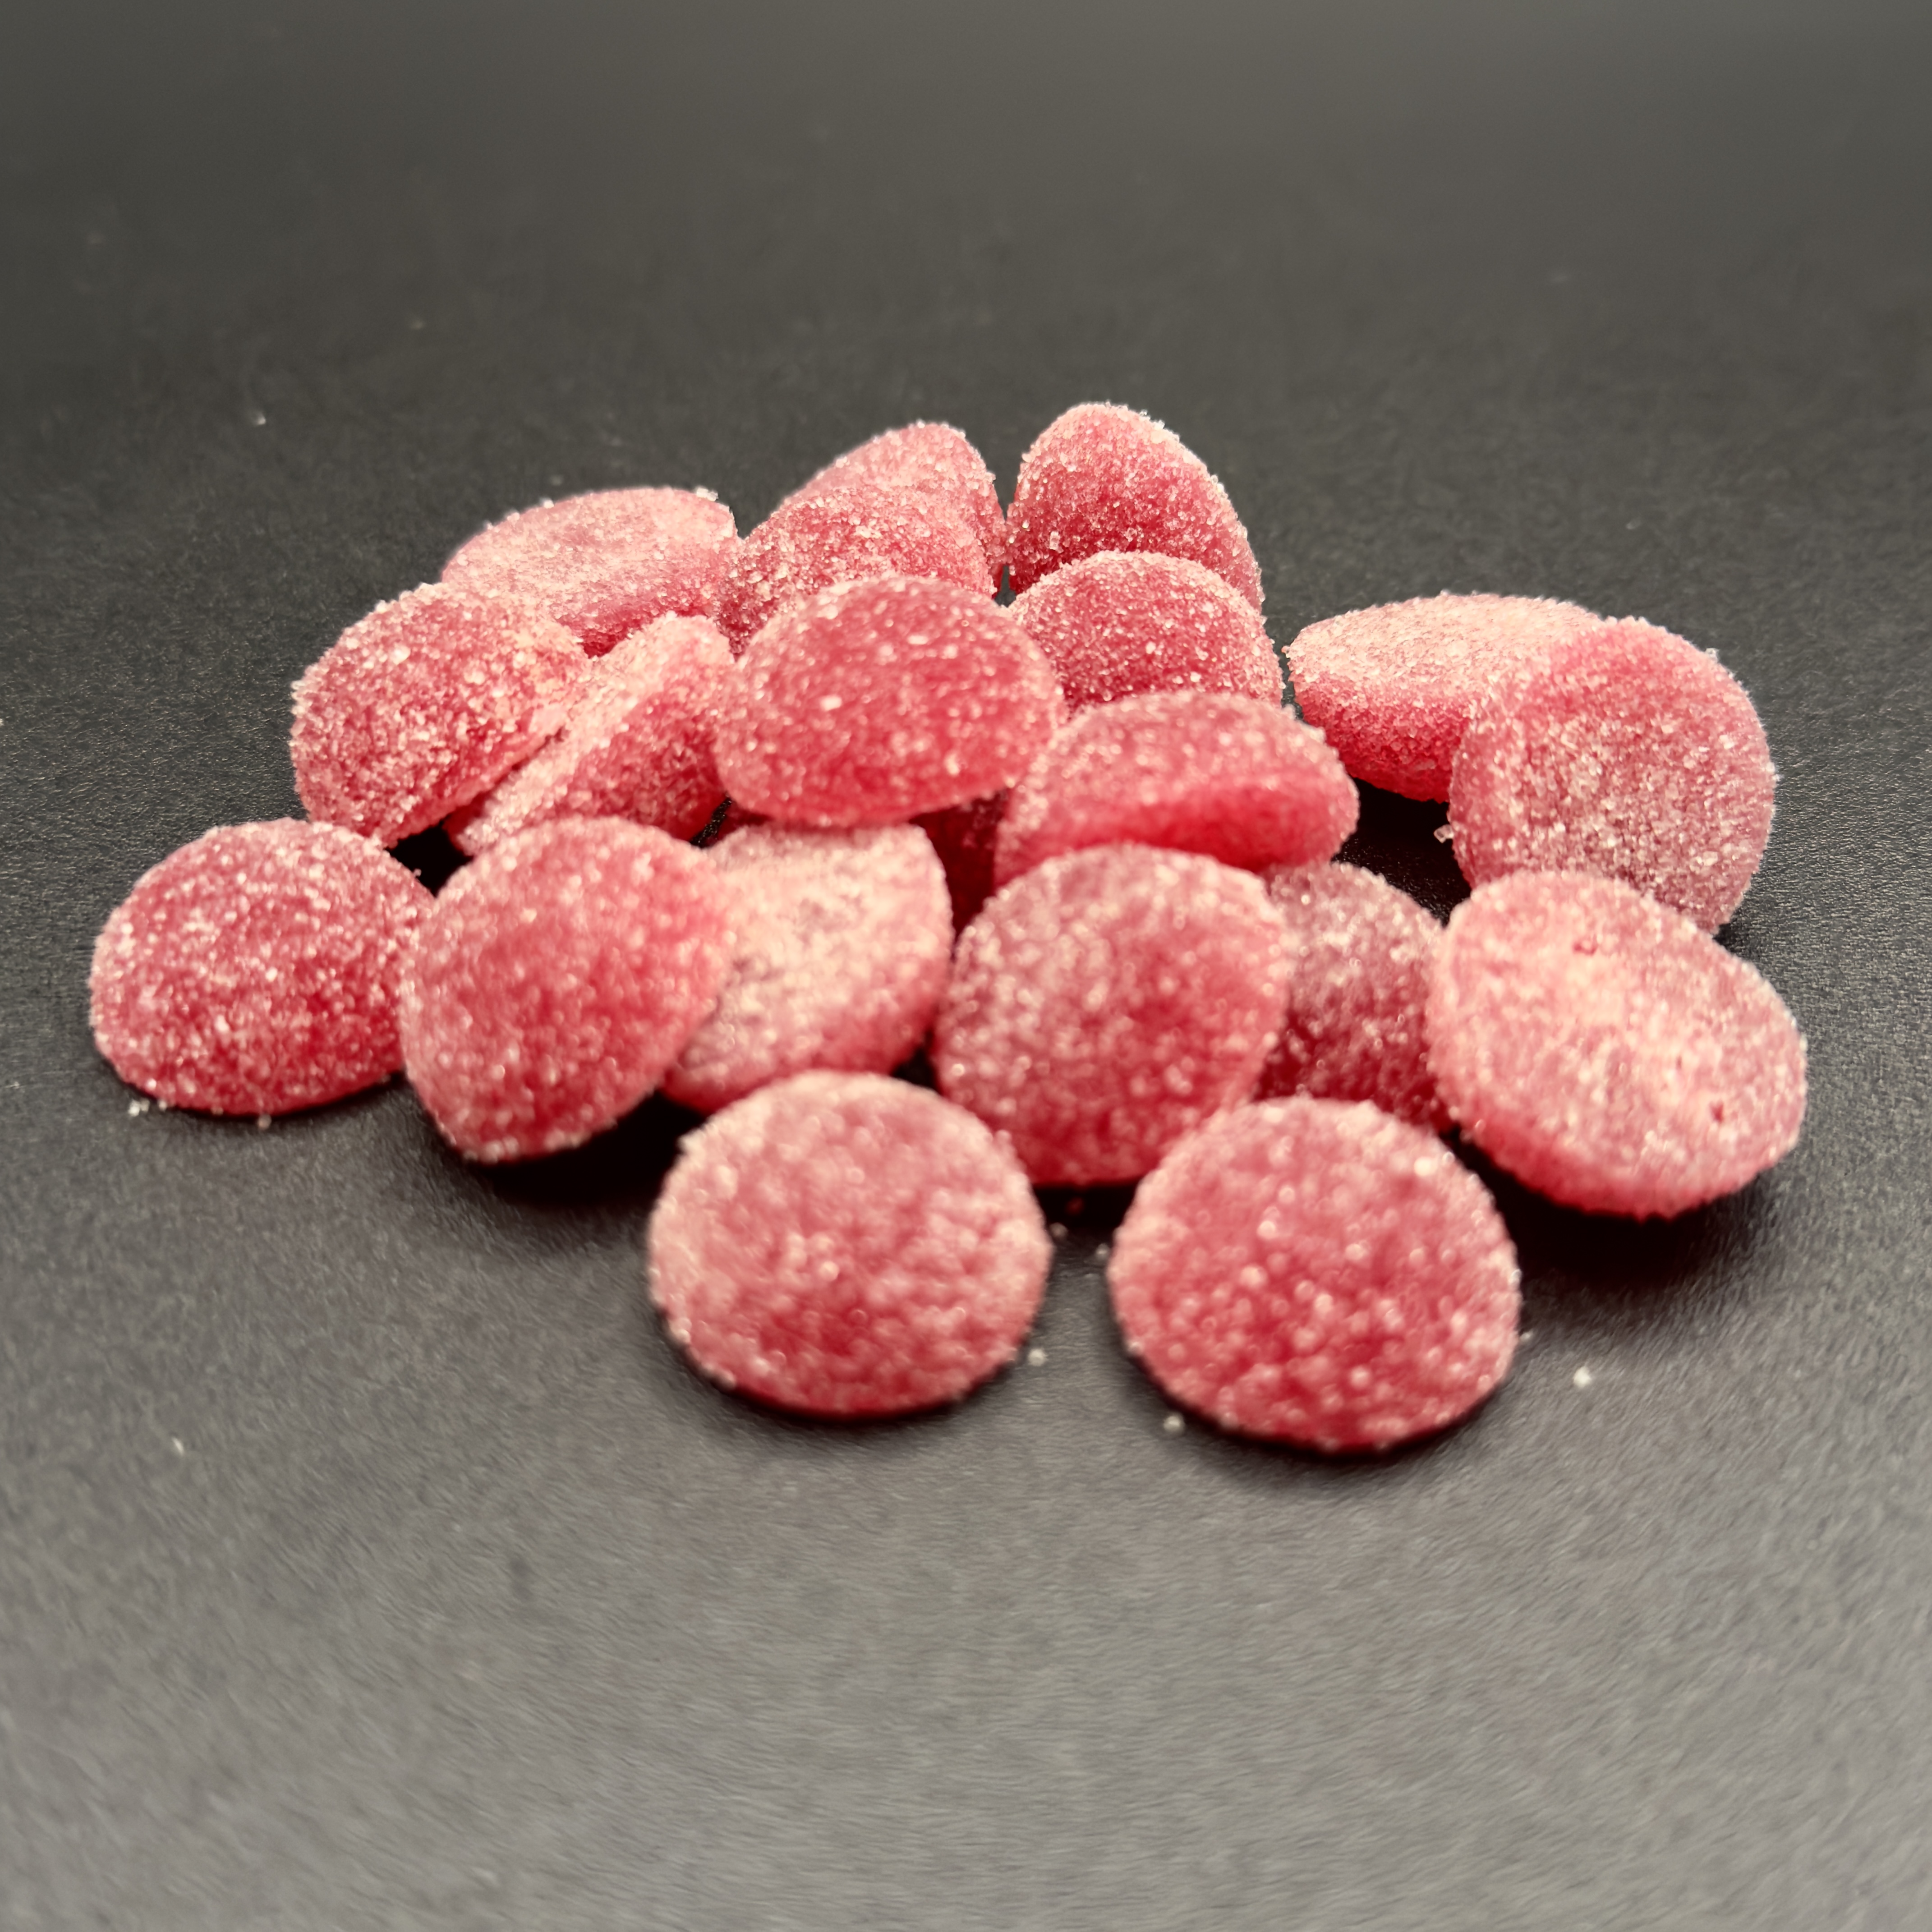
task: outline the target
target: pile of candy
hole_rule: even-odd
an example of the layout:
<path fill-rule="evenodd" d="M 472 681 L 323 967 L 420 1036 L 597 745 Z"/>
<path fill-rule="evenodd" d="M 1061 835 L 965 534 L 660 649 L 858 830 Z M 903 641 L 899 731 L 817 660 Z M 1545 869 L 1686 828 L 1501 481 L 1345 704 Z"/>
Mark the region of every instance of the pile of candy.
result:
<path fill-rule="evenodd" d="M 296 685 L 292 758 L 308 820 L 216 829 L 155 866 L 106 922 L 93 962 L 94 1036 L 121 1076 L 165 1105 L 265 1117 L 324 1103 L 404 1070 L 442 1135 L 476 1161 L 519 1161 L 582 1144 L 658 1090 L 712 1119 L 686 1138 L 647 1231 L 650 1292 L 676 1340 L 720 1384 L 811 1414 L 877 1416 L 958 1397 L 1012 1358 L 1036 1315 L 1052 1250 L 1034 1188 L 1139 1182 L 1108 1264 L 1125 1342 L 1174 1399 L 1232 1430 L 1333 1450 L 1381 1448 L 1466 1414 L 1508 1372 L 1520 1305 L 1514 1249 L 1484 1186 L 1438 1137 L 1449 1127 L 1532 1189 L 1593 1212 L 1668 1216 L 1739 1187 L 1796 1144 L 1805 1104 L 1804 1043 L 1774 991 L 1712 938 L 1748 887 L 1769 834 L 1775 774 L 1750 700 L 1712 657 L 1662 630 L 1543 600 L 1451 595 L 1340 616 L 1302 632 L 1288 653 L 1302 722 L 1288 710 L 1247 536 L 1218 482 L 1166 428 L 1127 409 L 1090 404 L 1064 415 L 1030 448 L 1004 516 L 986 465 L 956 430 L 922 423 L 876 437 L 808 482 L 746 537 L 706 492 L 616 490 L 518 512 L 462 546 L 442 575 L 355 623 Z M 1355 780 L 1447 802 L 1455 855 L 1475 890 L 1447 927 L 1381 878 L 1334 860 L 1357 821 Z M 383 848 L 438 824 L 470 860 L 434 898 Z M 926 1046 L 938 1092 L 890 1076 Z"/>

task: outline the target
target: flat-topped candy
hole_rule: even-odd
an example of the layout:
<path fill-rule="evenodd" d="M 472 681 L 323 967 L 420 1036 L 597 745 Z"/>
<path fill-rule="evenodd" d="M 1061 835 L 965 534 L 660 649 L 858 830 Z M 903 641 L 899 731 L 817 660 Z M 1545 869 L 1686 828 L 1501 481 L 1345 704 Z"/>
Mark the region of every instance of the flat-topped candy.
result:
<path fill-rule="evenodd" d="M 1298 1097 L 1246 1106 L 1213 1120 L 1184 1138 L 1140 1186 L 1114 1239 L 1107 1268 L 1111 1296 L 1128 1348 L 1169 1396 L 1228 1430 L 1332 1452 L 1377 1450 L 1448 1426 L 1483 1400 L 1507 1374 L 1517 1338 L 1520 1291 L 1514 1245 L 1485 1188 L 1433 1137 L 1370 1106 Z"/>
<path fill-rule="evenodd" d="M 1033 1322 L 1052 1253 L 1038 1204 L 1012 1156 L 980 1121 L 928 1090 L 874 1074 L 816 1072 L 760 1089 L 686 1137 L 652 1216 L 646 1234 L 650 1291 L 671 1334 L 702 1371 L 727 1388 L 812 1415 L 857 1418 L 916 1410 L 957 1399 L 1010 1360 Z"/>
<path fill-rule="evenodd" d="M 387 1078 L 401 1065 L 396 1006 L 403 952 L 433 900 L 416 878 L 371 842 L 337 826 L 287 820 L 214 828 L 146 872 L 107 920 L 95 944 L 90 983 L 92 1023 L 98 1048 L 125 1081 L 170 1105 L 218 1114 L 276 1114 L 323 1104 Z"/>
<path fill-rule="evenodd" d="M 1431 1062 L 1442 1098 L 1466 1136 L 1528 1186 L 1571 1207 L 1642 1218 L 1673 1216 L 1739 1188 L 1796 1145 L 1806 1106 L 1804 1042 L 1777 993 L 1752 967 L 1724 950 L 1688 920 L 1619 882 L 1580 874 L 1520 872 L 1481 886 L 1453 915 L 1436 962 L 1426 1014 Z"/>

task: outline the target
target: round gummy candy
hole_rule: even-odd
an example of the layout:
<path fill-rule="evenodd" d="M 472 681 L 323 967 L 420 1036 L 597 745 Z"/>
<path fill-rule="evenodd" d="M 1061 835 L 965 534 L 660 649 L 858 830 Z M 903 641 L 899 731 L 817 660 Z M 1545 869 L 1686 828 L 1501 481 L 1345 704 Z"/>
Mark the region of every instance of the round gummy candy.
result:
<path fill-rule="evenodd" d="M 1806 1104 L 1804 1044 L 1783 1002 L 1762 976 L 1677 914 L 1619 882 L 1577 874 L 1521 872 L 1480 887 L 1453 914 L 1435 967 L 1426 1014 L 1431 1061 L 1442 1097 L 1465 1135 L 1527 1186 L 1568 1206 L 1643 1218 L 1672 1216 L 1739 1188 L 1796 1144 Z"/>
<path fill-rule="evenodd" d="M 1288 654 L 1297 704 L 1306 721 L 1322 730 L 1353 777 L 1414 800 L 1447 801 L 1455 755 L 1473 709 L 1492 682 L 1533 661 L 1550 646 L 1598 626 L 1603 620 L 1581 607 L 1550 599 L 1445 593 L 1345 614 L 1308 626 L 1291 644 Z"/>
<path fill-rule="evenodd" d="M 1126 845 L 1092 848 L 1049 860 L 998 892 L 961 936 L 931 1051 L 940 1090 L 1008 1137 L 1030 1175 L 1038 1184 L 1079 1185 L 1132 1180 L 1148 1171 L 1184 1132 L 1249 1094 L 1274 1040 L 1286 986 L 1286 947 L 1281 922 L 1258 879 L 1198 855 Z"/>
<path fill-rule="evenodd" d="M 717 620 L 740 654 L 766 624 L 799 602 L 836 584 L 892 574 L 939 580 L 988 601 L 996 585 L 974 525 L 948 498 L 854 480 L 839 488 L 790 497 L 743 539 L 721 590 Z"/>
<path fill-rule="evenodd" d="M 1256 1094 L 1262 1099 L 1300 1093 L 1339 1101 L 1366 1101 L 1419 1126 L 1438 1128 L 1448 1124 L 1428 1064 L 1424 1009 L 1442 928 L 1424 907 L 1380 878 L 1352 866 L 1333 864 L 1271 870 L 1264 882 L 1288 931 L 1290 968 L 1280 1040 L 1263 1070 Z"/>
<path fill-rule="evenodd" d="M 829 826 L 896 823 L 993 792 L 1018 778 L 1064 715 L 1056 682 L 1040 650 L 999 607 L 973 592 L 929 580 L 896 576 L 837 586 L 791 608 L 761 632 L 740 663 L 738 681 L 721 716 L 716 745 L 720 774 L 734 800 L 781 821 Z"/>
<path fill-rule="evenodd" d="M 567 630 L 532 608 L 442 585 L 423 586 L 376 609 L 347 630 L 296 684 L 291 752 L 298 791 L 310 818 L 342 825 L 388 846 L 430 827 L 488 790 L 559 729 L 587 673 L 584 655 Z"/>
<path fill-rule="evenodd" d="M 928 1090 L 875 1074 L 812 1072 L 760 1090 L 686 1137 L 648 1226 L 647 1264 L 652 1297 L 673 1335 L 703 1372 L 725 1387 L 790 1409 L 832 1418 L 878 1416 L 928 1407 L 959 1397 L 1011 1359 L 1031 1324 L 1042 1294 L 1052 1250 L 1038 1205 L 1012 1156 L 978 1120 Z"/>
<path fill-rule="evenodd" d="M 1473 885 L 1519 870 L 1576 870 L 1623 880 L 1714 932 L 1736 910 L 1757 868 L 1770 832 L 1776 778 L 1762 729 L 1748 694 L 1714 657 L 1658 627 L 1628 620 L 1600 626 L 1558 646 L 1493 690 L 1474 713 L 1457 755 L 1450 797 L 1450 820 L 1458 864 Z"/>
<path fill-rule="evenodd" d="M 1010 607 L 1012 616 L 1039 643 L 1053 666 L 1072 710 L 1155 691 L 1195 688 L 1231 691 L 1280 707 L 1284 694 L 1280 667 L 1256 608 L 1213 571 L 1192 560 L 1154 554 L 1105 551 L 1083 559 L 1038 580 Z"/>
<path fill-rule="evenodd" d="M 442 572 L 442 580 L 473 591 L 530 602 L 563 625 L 592 656 L 602 655 L 635 629 L 667 615 L 710 616 L 737 542 L 731 512 L 709 492 L 664 488 L 630 488 L 591 493 L 518 512 L 471 538 L 452 555 Z"/>
<path fill-rule="evenodd" d="M 1084 711 L 1051 741 L 1016 788 L 996 836 L 994 879 L 1000 885 L 1056 854 L 1094 845 L 1134 843 L 1199 852 L 1244 869 L 1318 862 L 1330 859 L 1354 827 L 1359 803 L 1354 785 L 1321 736 L 1279 707 L 1220 692 L 1187 691 L 1155 693 Z"/>
<path fill-rule="evenodd" d="M 1007 520 L 1007 556 L 1013 589 L 1020 592 L 1055 571 L 1100 552 L 1150 552 L 1196 561 L 1221 577 L 1258 611 L 1263 602 L 1260 575 L 1246 532 L 1221 484 L 1170 430 L 1141 412 L 1112 404 L 1084 404 L 1070 410 L 1048 426 L 1023 457 Z"/>
<path fill-rule="evenodd" d="M 825 467 L 793 494 L 800 497 L 822 495 L 858 482 L 930 495 L 946 503 L 970 524 L 980 544 L 992 582 L 996 586 L 1005 561 L 1005 524 L 992 474 L 978 452 L 962 432 L 948 425 L 920 422 L 878 434 Z"/>
<path fill-rule="evenodd" d="M 402 957 L 409 937 L 434 902 L 417 879 L 372 842 L 337 826 L 286 820 L 215 828 L 148 871 L 108 920 L 95 944 L 90 985 L 92 1027 L 99 1048 L 124 1080 L 170 1105 L 219 1114 L 275 1114 L 325 1103 L 386 1079 L 401 1065 L 396 1007 Z"/>
<path fill-rule="evenodd" d="M 1012 793 L 1004 788 L 997 792 L 934 812 L 919 814 L 914 821 L 927 834 L 944 869 L 951 900 L 955 930 L 963 930 L 992 893 L 994 848 L 998 827 Z"/>
<path fill-rule="evenodd" d="M 1506 1375 L 1516 1345 L 1520 1298 L 1516 1255 L 1505 1228 L 1483 1184 L 1430 1134 L 1366 1105 L 1297 1097 L 1246 1106 L 1209 1123 L 1183 1140 L 1142 1184 L 1120 1226 L 1107 1267 L 1112 1300 L 1129 1349 L 1168 1395 L 1230 1431 L 1333 1452 L 1379 1449 L 1447 1426 L 1479 1403 Z"/>
<path fill-rule="evenodd" d="M 446 826 L 458 848 L 472 856 L 530 825 L 559 817 L 616 817 L 659 827 L 677 838 L 690 838 L 702 830 L 724 800 L 713 744 L 718 711 L 735 668 L 722 632 L 704 619 L 667 616 L 632 635 L 592 665 L 587 683 L 559 735 L 481 800 L 452 818 Z"/>
<path fill-rule="evenodd" d="M 911 826 L 816 832 L 767 825 L 744 828 L 710 849 L 710 860 L 730 890 L 735 947 L 716 1010 L 700 1027 L 663 1082 L 668 1096 L 696 1110 L 712 1112 L 770 1082 L 812 1068 L 889 1072 L 926 1037 L 946 980 L 953 933 L 944 872 L 926 835 Z"/>
<path fill-rule="evenodd" d="M 403 976 L 400 1034 L 406 1072 L 440 1132 L 460 1152 L 486 1162 L 524 1159 L 576 1145 L 615 1122 L 652 1090 L 715 1003 L 730 958 L 728 897 L 704 855 L 657 831 L 614 819 L 560 819 L 536 826 L 494 847 L 451 880 L 421 928 Z"/>

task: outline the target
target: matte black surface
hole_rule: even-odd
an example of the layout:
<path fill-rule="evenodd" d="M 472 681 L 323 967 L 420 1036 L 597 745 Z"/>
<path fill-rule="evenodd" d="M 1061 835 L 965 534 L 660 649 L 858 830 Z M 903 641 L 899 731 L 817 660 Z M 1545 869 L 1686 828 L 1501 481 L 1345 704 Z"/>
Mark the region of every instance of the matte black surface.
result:
<path fill-rule="evenodd" d="M 1922 3 L 1176 6 L 106 4 L 14 0 L 0 26 L 0 1925 L 34 1928 L 1918 1928 L 1932 1922 L 1932 1288 L 1928 1288 L 1928 648 L 1932 557 L 1932 16 Z M 1802 1149 L 1744 1196 L 1664 1228 L 1595 1224 L 1500 1190 L 1525 1258 L 1529 1340 L 1506 1390 L 1466 1428 L 1388 1462 L 1334 1465 L 1183 1432 L 1114 1342 L 1098 1272 L 1112 1196 L 1069 1232 L 1030 1366 L 949 1414 L 869 1432 L 796 1426 L 721 1397 L 682 1368 L 642 1301 L 638 1232 L 681 1117 L 654 1106 L 602 1147 L 524 1175 L 466 1172 L 398 1088 L 273 1128 L 130 1112 L 86 1034 L 83 980 L 93 934 L 141 869 L 210 824 L 288 812 L 286 688 L 347 620 L 427 574 L 482 520 L 542 495 L 631 481 L 713 485 L 748 526 L 810 469 L 872 430 L 924 413 L 965 428 L 1001 473 L 1060 408 L 1100 396 L 1161 415 L 1219 470 L 1254 535 L 1276 640 L 1339 608 L 1450 586 L 1549 592 L 1656 619 L 1719 649 L 1760 704 L 1784 780 L 1768 862 L 1728 939 L 1781 988 L 1810 1036 L 1814 1094 Z M 1454 878 L 1422 812 L 1377 802 L 1363 845 L 1446 904 Z"/>

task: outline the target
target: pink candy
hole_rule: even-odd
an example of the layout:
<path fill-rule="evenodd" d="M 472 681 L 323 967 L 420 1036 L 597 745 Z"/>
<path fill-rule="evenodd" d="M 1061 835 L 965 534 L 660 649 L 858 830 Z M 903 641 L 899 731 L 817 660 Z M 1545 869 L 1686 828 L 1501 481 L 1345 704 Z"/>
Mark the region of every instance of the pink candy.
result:
<path fill-rule="evenodd" d="M 729 898 L 703 855 L 656 831 L 616 820 L 560 819 L 538 825 L 494 847 L 451 880 L 422 925 L 403 979 L 400 1032 L 405 1070 L 442 1136 L 464 1154 L 486 1162 L 521 1160 L 577 1145 L 615 1122 L 650 1094 L 716 1002 L 730 960 Z"/>
<path fill-rule="evenodd" d="M 1198 852 L 1244 869 L 1318 862 L 1331 857 L 1355 826 L 1358 800 L 1340 762 L 1318 735 L 1279 708 L 1216 691 L 1156 693 L 1085 710 L 1051 742 L 1016 789 L 996 836 L 994 879 L 1001 885 L 1054 855 L 1090 846 L 1130 842 Z"/>
<path fill-rule="evenodd" d="M 780 821 L 827 826 L 892 824 L 988 794 L 1018 779 L 1064 714 L 1056 682 L 1039 649 L 1000 608 L 968 590 L 926 580 L 898 576 L 841 586 L 791 608 L 760 634 L 740 663 L 739 682 L 721 717 L 716 746 L 721 777 L 734 800 Z"/>
<path fill-rule="evenodd" d="M 733 960 L 716 1010 L 697 1030 L 663 1084 L 670 1097 L 698 1110 L 712 1112 L 776 1080 L 811 1069 L 890 1072 L 925 1039 L 946 983 L 953 934 L 944 874 L 928 839 L 912 826 L 822 832 L 761 825 L 740 830 L 711 849 L 710 860 L 728 891 L 735 944 Z"/>
<path fill-rule="evenodd" d="M 874 1075 L 818 1072 L 763 1088 L 687 1137 L 650 1222 L 646 1249 L 651 1293 L 672 1334 L 704 1372 L 729 1389 L 808 1414 L 859 1418 L 914 1410 L 957 1399 L 1012 1358 L 1038 1310 L 1052 1252 L 1039 1208 L 1013 1157 L 979 1121 L 927 1090 Z"/>
<path fill-rule="evenodd" d="M 1522 872 L 1482 886 L 1453 915 L 1435 967 L 1426 1014 L 1430 1058 L 1442 1099 L 1467 1137 L 1531 1187 L 1574 1208 L 1641 1217 L 1670 1216 L 1739 1188 L 1796 1144 L 1806 1105 L 1804 1043 L 1778 996 L 1754 969 L 1724 950 L 1687 919 L 1618 882 L 1576 874 Z"/>
<path fill-rule="evenodd" d="M 1156 691 L 1191 688 L 1233 692 L 1280 707 L 1284 695 L 1280 667 L 1255 605 L 1206 566 L 1173 556 L 1106 551 L 1066 566 L 1038 580 L 1010 606 L 1012 616 L 1039 643 L 1055 670 L 1071 710 Z"/>
<path fill-rule="evenodd" d="M 1012 586 L 1019 592 L 1053 572 L 1100 552 L 1150 552 L 1196 561 L 1221 577 L 1258 610 L 1263 602 L 1259 573 L 1244 530 L 1220 483 L 1170 430 L 1140 412 L 1112 405 L 1085 404 L 1066 412 L 1045 430 L 1024 456 L 1007 520 L 1007 555 Z"/>
<path fill-rule="evenodd" d="M 1119 1230 L 1107 1268 L 1114 1307 L 1130 1350 L 1172 1398 L 1234 1432 L 1333 1451 L 1377 1450 L 1448 1426 L 1481 1401 L 1507 1374 L 1516 1340 L 1520 1298 L 1514 1247 L 1485 1189 L 1432 1136 L 1366 1106 L 1298 1098 L 1244 1107 L 1210 1121 L 1184 1139 L 1142 1184 Z"/>
<path fill-rule="evenodd" d="M 1249 1093 L 1273 1042 L 1287 983 L 1286 934 L 1258 880 L 1198 855 L 1124 845 L 1093 848 L 1048 860 L 997 893 L 962 935 L 931 1051 L 941 1090 L 1006 1136 L 1036 1184 L 1076 1185 L 1131 1180 L 1145 1172 L 1185 1131 Z"/>
<path fill-rule="evenodd" d="M 423 586 L 376 609 L 349 629 L 296 682 L 291 751 L 298 794 L 310 818 L 340 824 L 388 846 L 435 824 L 487 790 L 557 730 L 588 673 L 584 652 L 566 630 L 533 609 L 442 585 Z"/>
<path fill-rule="evenodd" d="M 667 615 L 710 616 L 736 548 L 735 524 L 729 510 L 707 492 L 663 488 L 632 488 L 592 493 L 516 512 L 470 538 L 453 554 L 442 572 L 442 581 L 476 592 L 531 603 L 563 625 L 592 656 L 603 654 L 633 631 Z"/>
<path fill-rule="evenodd" d="M 1600 626 L 1556 646 L 1496 688 L 1473 716 L 1457 758 L 1449 800 L 1458 865 L 1473 884 L 1520 870 L 1579 870 L 1622 880 L 1714 932 L 1733 914 L 1755 873 L 1770 834 L 1776 778 L 1763 732 L 1748 696 L 1712 655 L 1647 623 L 1629 621 Z"/>
<path fill-rule="evenodd" d="M 403 950 L 433 901 L 415 878 L 372 843 L 339 827 L 287 820 L 213 829 L 146 872 L 108 920 L 95 944 L 91 981 L 92 1022 L 98 1048 L 124 1080 L 169 1104 L 219 1114 L 278 1114 L 320 1105 L 386 1079 L 401 1065 L 395 1009 Z"/>

